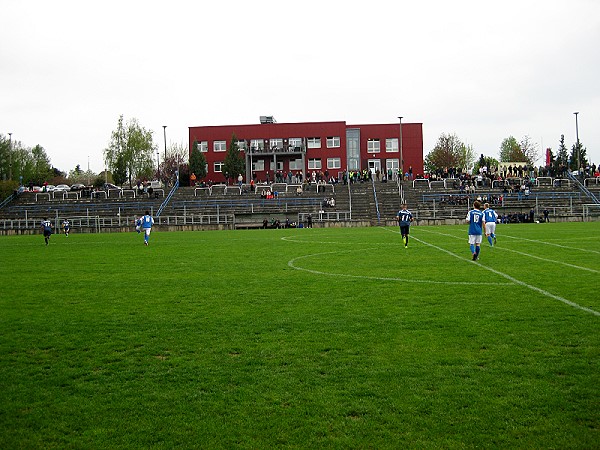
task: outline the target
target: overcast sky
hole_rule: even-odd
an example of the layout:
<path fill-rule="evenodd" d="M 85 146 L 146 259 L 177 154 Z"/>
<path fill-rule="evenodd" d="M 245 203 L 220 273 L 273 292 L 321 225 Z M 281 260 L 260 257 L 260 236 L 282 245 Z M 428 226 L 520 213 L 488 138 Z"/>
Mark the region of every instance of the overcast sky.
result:
<path fill-rule="evenodd" d="M 502 140 L 511 135 L 520 140 L 527 134 L 539 147 L 556 149 L 562 133 L 569 149 L 577 141 L 574 111 L 578 111 L 579 137 L 593 163 L 600 163 L 600 0 L 505 0 L 501 2 L 429 0 L 410 1 L 388 0 L 305 0 L 296 3 L 283 0 L 158 1 L 0 0 L 0 132 L 28 146 L 43 145 L 54 166 L 67 172 L 78 164 L 98 172 L 104 169 L 103 152 L 121 114 L 153 131 L 155 142 L 164 153 L 163 125 L 167 125 L 167 143 L 188 144 L 188 126 L 258 123 L 261 115 L 273 115 L 278 122 L 345 121 L 349 123 L 396 123 L 400 114 L 405 122 L 423 122 L 424 156 L 432 149 L 441 133 L 455 133 L 462 141 L 473 146 L 476 153 L 497 158 Z"/>

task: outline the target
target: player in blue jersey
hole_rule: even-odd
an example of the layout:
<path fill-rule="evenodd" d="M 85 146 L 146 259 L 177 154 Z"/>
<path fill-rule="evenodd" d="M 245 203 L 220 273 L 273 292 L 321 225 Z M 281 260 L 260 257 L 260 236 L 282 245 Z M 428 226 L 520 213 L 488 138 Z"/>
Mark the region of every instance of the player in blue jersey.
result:
<path fill-rule="evenodd" d="M 49 244 L 49 240 L 52 233 L 52 226 L 51 221 L 46 218 L 45 217 L 41 223 L 41 227 L 43 231 L 43 235 L 45 240 L 45 244 L 47 245 Z"/>
<path fill-rule="evenodd" d="M 141 219 L 142 225 L 141 225 L 144 230 L 144 243 L 147 247 L 149 244 L 149 238 L 154 221 L 152 217 L 149 212 L 150 211 L 145 211 L 144 215 Z"/>
<path fill-rule="evenodd" d="M 403 202 L 402 208 L 397 214 L 396 218 L 399 224 L 401 234 L 405 249 L 408 247 L 409 233 L 411 223 L 414 219 L 412 214 L 407 208 L 407 204 Z"/>
<path fill-rule="evenodd" d="M 475 261 L 479 258 L 480 249 L 480 245 L 482 241 L 482 235 L 484 224 L 485 224 L 483 212 L 480 210 L 481 206 L 480 202 L 476 200 L 474 203 L 474 209 L 473 209 L 467 213 L 466 220 L 469 225 L 469 229 L 468 231 L 470 248 L 472 253 L 472 260 Z"/>
<path fill-rule="evenodd" d="M 142 218 L 140 217 L 135 220 L 135 230 L 136 230 L 138 234 L 140 234 L 142 223 Z"/>
<path fill-rule="evenodd" d="M 485 225 L 485 233 L 490 246 L 496 245 L 496 236 L 495 232 L 498 215 L 490 206 L 489 203 L 485 203 L 484 206 L 484 212 L 483 210 Z"/>

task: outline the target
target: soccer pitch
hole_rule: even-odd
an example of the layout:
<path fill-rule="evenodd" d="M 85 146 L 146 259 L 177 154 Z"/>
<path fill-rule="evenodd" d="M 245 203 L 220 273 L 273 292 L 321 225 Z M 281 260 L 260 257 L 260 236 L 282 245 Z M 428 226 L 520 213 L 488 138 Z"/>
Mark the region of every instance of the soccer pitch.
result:
<path fill-rule="evenodd" d="M 600 300 L 600 222 L 497 225 L 498 245 L 491 249 L 484 238 L 479 262 L 471 261 L 466 226 L 411 227 L 409 247 L 405 250 L 397 227 L 305 229 L 197 232 L 152 232 L 149 248 L 144 246 L 142 235 L 127 233 L 53 235 L 47 248 L 41 235 L 0 237 L 0 448 L 476 448 L 598 448 L 600 440 Z"/>

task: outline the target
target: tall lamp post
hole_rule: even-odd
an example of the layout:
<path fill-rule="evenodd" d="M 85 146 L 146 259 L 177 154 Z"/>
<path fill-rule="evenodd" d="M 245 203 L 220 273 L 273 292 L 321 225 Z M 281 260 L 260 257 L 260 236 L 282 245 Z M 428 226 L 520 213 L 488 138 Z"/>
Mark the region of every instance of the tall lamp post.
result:
<path fill-rule="evenodd" d="M 166 134 L 166 125 L 163 125 L 164 143 L 164 148 L 165 146 L 164 152 L 165 150 L 164 158 L 163 162 L 166 164 L 167 157 L 167 153 Z M 165 185 L 167 185 L 167 180 L 165 176 L 165 181 L 164 179 Z"/>
<path fill-rule="evenodd" d="M 160 164 L 159 157 L 159 153 L 157 150 L 157 179 L 160 180 Z"/>
<path fill-rule="evenodd" d="M 578 132 L 578 116 L 579 112 L 574 112 L 576 123 L 576 137 L 577 165 L 577 169 L 579 172 L 580 168 L 580 146 Z"/>
<path fill-rule="evenodd" d="M 12 133 L 8 133 L 9 135 L 9 178 L 7 179 L 12 180 Z"/>
<path fill-rule="evenodd" d="M 403 116 L 398 116 L 399 122 L 399 137 L 400 163 L 400 167 L 401 175 L 400 180 L 402 181 L 404 178 L 404 173 L 403 166 L 404 162 L 403 158 L 403 154 L 402 133 L 402 120 Z"/>

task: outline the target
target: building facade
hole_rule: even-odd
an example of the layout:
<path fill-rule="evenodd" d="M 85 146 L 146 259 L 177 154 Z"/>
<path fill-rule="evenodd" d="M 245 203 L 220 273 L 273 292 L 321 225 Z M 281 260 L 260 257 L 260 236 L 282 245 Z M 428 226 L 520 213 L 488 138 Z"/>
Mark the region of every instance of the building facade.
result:
<path fill-rule="evenodd" d="M 385 124 L 350 125 L 343 121 L 325 122 L 277 123 L 266 121 L 261 117 L 261 124 L 189 127 L 190 154 L 195 145 L 204 154 L 208 166 L 206 181 L 216 183 L 225 182 L 227 178 L 237 179 L 238 174 L 225 174 L 223 166 L 231 141 L 235 137 L 239 149 L 246 161 L 246 173 L 242 175 L 246 183 L 252 178 L 258 182 L 273 182 L 280 176 L 287 177 L 289 173 L 302 178 L 310 177 L 313 172 L 340 179 L 344 171 L 361 171 L 365 169 L 387 173 L 391 170 L 395 177 L 398 173 L 412 173 L 413 177 L 423 173 L 423 139 L 421 123 L 401 123 Z"/>

